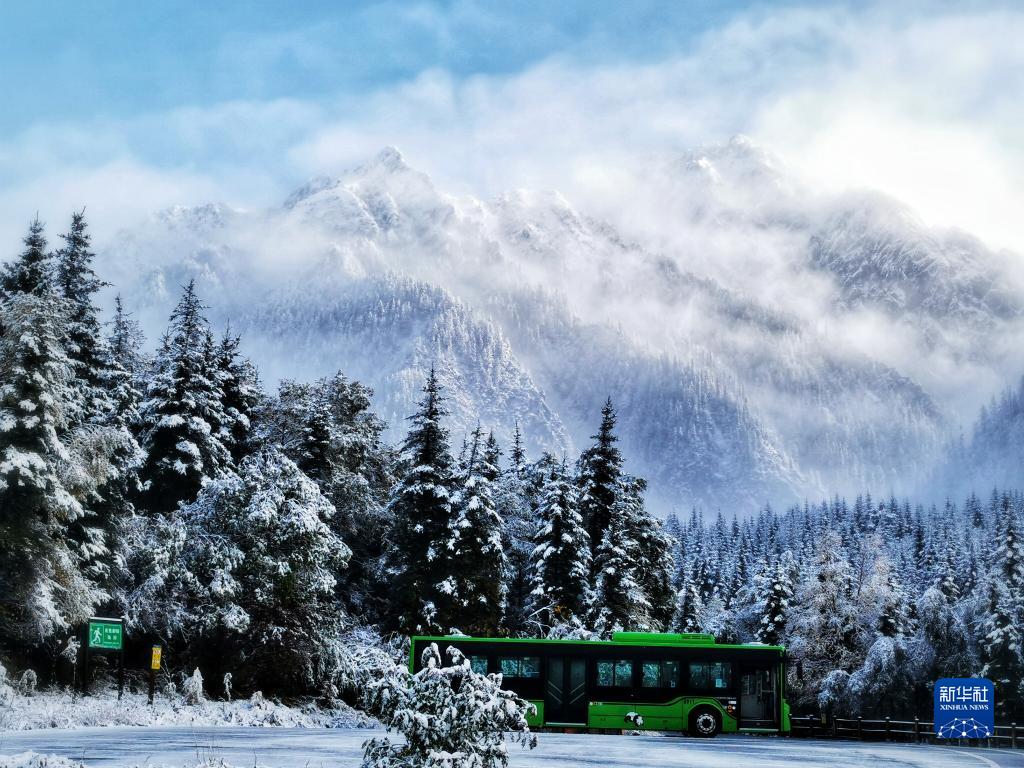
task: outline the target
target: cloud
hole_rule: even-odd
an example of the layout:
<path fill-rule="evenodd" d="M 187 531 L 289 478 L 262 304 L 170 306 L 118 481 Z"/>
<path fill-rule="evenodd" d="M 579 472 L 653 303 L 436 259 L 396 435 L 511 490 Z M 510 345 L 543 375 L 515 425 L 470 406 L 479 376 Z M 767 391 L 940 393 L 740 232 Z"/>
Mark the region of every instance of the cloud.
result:
<path fill-rule="evenodd" d="M 594 178 L 647 153 L 676 151 L 746 132 L 776 150 L 809 181 L 834 190 L 854 186 L 880 189 L 911 204 L 932 224 L 955 225 L 974 231 L 995 244 L 1024 250 L 1024 222 L 1013 213 L 1024 203 L 1024 151 L 1015 128 L 1024 116 L 1017 95 L 1024 84 L 1024 54 L 1017 43 L 1024 32 L 1024 14 L 1006 11 L 918 15 L 879 7 L 859 13 L 843 9 L 805 9 L 749 14 L 704 35 L 690 51 L 655 62 L 584 66 L 570 58 L 554 57 L 515 76 L 454 77 L 442 71 L 428 71 L 405 83 L 367 97 L 348 114 L 333 117 L 288 152 L 294 167 L 310 173 L 343 167 L 382 143 L 399 144 L 411 159 L 448 185 L 490 195 L 510 186 L 560 187 L 576 199 L 591 197 Z"/>
<path fill-rule="evenodd" d="M 58 233 L 65 232 L 72 212 L 86 207 L 92 231 L 107 235 L 158 210 L 185 201 L 203 200 L 218 196 L 218 186 L 208 178 L 182 170 L 160 170 L 126 159 L 118 159 L 99 165 L 50 169 L 12 189 L 0 190 L 0 231 L 3 235 L 3 255 L 18 253 L 21 238 L 27 231 L 29 222 L 37 213 L 45 223 L 51 244 L 57 242 Z"/>
<path fill-rule="evenodd" d="M 372 91 L 345 90 L 329 96 L 227 102 L 211 106 L 186 105 L 161 113 L 92 123 L 39 125 L 0 146 L 0 175 L 9 180 L 0 198 L 27 209 L 80 195 L 97 213 L 131 198 L 153 204 L 203 202 L 206 194 L 248 205 L 274 204 L 307 175 L 331 173 L 360 162 L 383 145 L 394 144 L 447 188 L 489 196 L 511 187 L 561 188 L 574 200 L 608 209 L 618 169 L 653 153 L 669 153 L 743 132 L 774 148 L 809 181 L 832 188 L 875 187 L 908 201 L 931 222 L 962 226 L 998 245 L 1024 250 L 1024 219 L 1014 214 L 1024 206 L 1024 152 L 1017 132 L 1024 110 L 1016 96 L 1024 84 L 1023 13 L 998 9 L 948 10 L 902 5 L 814 7 L 748 11 L 671 51 L 658 35 L 659 57 L 595 60 L 592 48 L 571 45 L 521 72 L 457 75 L 438 67 Z M 309 47 L 296 32 L 261 38 L 243 55 L 245 40 L 227 39 L 219 56 L 239 57 L 260 72 L 287 59 L 303 70 L 318 70 L 339 61 L 325 52 L 331 26 L 307 29 Z M 424 3 L 401 15 L 402 26 L 421 30 L 441 49 L 466 29 L 508 30 L 507 22 L 459 3 L 446 13 Z M 361 14 L 362 25 L 381 26 L 388 9 L 372 8 Z M 130 168 L 114 190 L 103 186 L 116 168 Z M 0 236 L 11 242 L 9 222 L 0 219 Z M 559 35 L 546 28 L 544 38 L 558 43 Z"/>

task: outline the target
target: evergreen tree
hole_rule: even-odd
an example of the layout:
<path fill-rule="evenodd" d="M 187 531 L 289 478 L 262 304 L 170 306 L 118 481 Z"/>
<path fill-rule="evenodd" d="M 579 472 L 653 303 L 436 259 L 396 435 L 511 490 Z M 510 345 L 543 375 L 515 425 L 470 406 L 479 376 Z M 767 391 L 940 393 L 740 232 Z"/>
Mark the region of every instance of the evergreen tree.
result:
<path fill-rule="evenodd" d="M 684 633 L 695 633 L 701 631 L 700 618 L 704 605 L 697 584 L 692 580 L 686 580 L 677 592 L 675 608 L 672 624 L 674 631 Z"/>
<path fill-rule="evenodd" d="M 619 502 L 613 511 L 595 556 L 596 579 L 595 584 L 595 624 L 609 632 L 650 628 L 651 607 L 648 596 L 644 591 L 638 566 L 640 555 L 629 515 Z"/>
<path fill-rule="evenodd" d="M 791 651 L 795 658 L 803 660 L 807 677 L 801 698 L 809 697 L 813 702 L 821 683 L 832 670 L 852 671 L 857 659 L 859 623 L 851 588 L 853 573 L 845 554 L 838 534 L 831 532 L 826 534 L 808 579 L 799 586 L 796 597 L 796 610 L 791 623 Z"/>
<path fill-rule="evenodd" d="M 120 294 L 115 299 L 115 311 L 106 348 L 107 359 L 106 368 L 108 372 L 107 385 L 112 403 L 110 423 L 134 429 L 140 422 L 139 408 L 142 398 L 138 383 L 148 365 L 141 351 L 144 341 L 144 337 L 138 323 L 124 309 Z"/>
<path fill-rule="evenodd" d="M 394 521 L 389 539 L 388 569 L 392 579 L 392 613 L 395 624 L 406 632 L 440 631 L 450 629 L 439 624 L 451 617 L 449 595 L 443 592 L 435 594 L 436 586 L 446 580 L 452 572 L 448 542 L 452 513 L 453 461 L 448 442 L 448 432 L 441 421 L 446 414 L 440 385 L 433 367 L 428 377 L 418 411 L 410 417 L 411 428 L 402 446 L 399 461 L 400 479 L 392 491 L 388 505 L 388 513 Z"/>
<path fill-rule="evenodd" d="M 254 365 L 240 354 L 239 349 L 241 342 L 240 336 L 232 334 L 229 329 L 224 335 L 216 351 L 216 366 L 221 397 L 220 411 L 224 414 L 219 433 L 220 440 L 229 449 L 233 462 L 238 462 L 251 451 L 250 431 L 253 417 L 261 401 L 259 378 Z"/>
<path fill-rule="evenodd" d="M 622 469 L 622 457 L 616 445 L 618 439 L 614 432 L 616 421 L 616 414 L 609 397 L 602 409 L 602 419 L 598 432 L 592 437 L 594 444 L 583 453 L 578 461 L 577 484 L 580 490 L 580 511 L 591 542 L 594 566 L 598 565 L 597 549 L 601 544 L 609 527 L 613 509 L 618 499 Z"/>
<path fill-rule="evenodd" d="M 867 651 L 862 666 L 851 674 L 848 680 L 846 695 L 847 703 L 853 710 L 871 715 L 900 716 L 909 709 L 913 690 L 914 660 L 910 657 L 908 647 L 903 637 L 880 635 Z"/>
<path fill-rule="evenodd" d="M 0 309 L 0 639 L 34 645 L 86 619 L 105 595 L 82 572 L 83 555 L 67 535 L 70 526 L 83 523 L 88 512 L 80 500 L 91 481 L 67 443 L 71 421 L 82 411 L 73 384 L 74 368 L 61 343 L 66 336 L 68 307 L 45 275 L 44 240 L 37 220 L 26 240 L 27 249 L 7 269 L 4 282 L 5 297 Z M 101 553 L 95 550 L 84 553 L 87 558 Z"/>
<path fill-rule="evenodd" d="M 533 509 L 534 493 L 530 482 L 530 472 L 522 446 L 522 439 L 517 426 L 510 455 L 511 466 L 506 471 L 501 473 L 495 485 L 495 501 L 504 522 L 502 537 L 508 568 L 505 581 L 507 585 L 506 608 L 503 626 L 509 633 L 525 632 L 530 621 L 530 594 L 532 587 L 530 572 L 530 558 L 534 547 L 532 539 L 536 529 L 537 513 Z"/>
<path fill-rule="evenodd" d="M 980 675 L 993 681 L 996 687 L 999 706 L 1005 713 L 1015 715 L 1020 708 L 1024 695 L 1021 684 L 1024 679 L 1024 583 L 1024 547 L 1013 507 L 1008 497 L 1004 496 L 1000 502 L 997 532 L 997 547 L 989 580 L 988 594 L 981 645 L 984 665 Z"/>
<path fill-rule="evenodd" d="M 115 301 L 115 313 L 105 348 L 105 385 L 110 407 L 101 426 L 105 457 L 102 487 L 93 505 L 111 551 L 111 563 L 95 562 L 93 566 L 98 578 L 119 595 L 130 588 L 132 577 L 128 569 L 136 541 L 133 537 L 134 500 L 138 498 L 141 491 L 139 471 L 145 457 L 133 431 L 139 426 L 139 406 L 141 395 L 138 386 L 144 363 L 140 350 L 144 338 L 137 323 L 125 312 L 119 295 Z M 98 436 L 99 430 L 93 429 L 92 433 Z M 99 464 L 94 461 L 93 466 L 99 470 Z"/>
<path fill-rule="evenodd" d="M 532 705 L 501 685 L 500 677 L 477 673 L 461 651 L 453 647 L 446 649 L 451 661 L 446 665 L 436 644 L 432 644 L 423 651 L 420 671 L 414 674 L 401 666 L 371 682 L 367 692 L 369 706 L 390 731 L 399 731 L 403 737 L 395 743 L 388 737 L 376 737 L 364 743 L 363 768 L 506 768 L 508 764 L 507 742 L 518 743 L 533 749 L 537 738 L 530 735 L 526 716 L 535 712 Z"/>
<path fill-rule="evenodd" d="M 37 217 L 30 223 L 28 235 L 23 239 L 25 248 L 18 258 L 6 264 L 0 277 L 0 290 L 5 296 L 10 297 L 20 294 L 33 294 L 39 296 L 48 296 L 52 287 L 53 275 L 52 259 L 46 249 L 47 244 L 43 225 Z"/>
<path fill-rule="evenodd" d="M 351 553 L 328 525 L 335 511 L 313 482 L 280 452 L 268 447 L 244 459 L 237 473 L 227 472 L 205 485 L 196 501 L 177 512 L 172 519 L 159 518 L 154 528 L 173 542 L 173 550 L 152 563 L 131 603 L 148 605 L 147 612 L 132 616 L 146 629 L 189 641 L 183 653 L 209 671 L 230 672 L 237 686 L 252 689 L 265 683 L 282 692 L 299 693 L 324 690 L 338 670 L 340 635 L 348 621 L 335 595 L 335 574 L 344 569 Z"/>
<path fill-rule="evenodd" d="M 220 428 L 225 421 L 218 372 L 212 352 L 212 337 L 192 280 L 187 286 L 170 319 L 170 327 L 154 362 L 146 398 L 141 409 L 142 443 L 148 455 L 141 475 L 147 486 L 142 499 L 148 512 L 168 512 L 181 502 L 188 503 L 195 499 L 203 483 L 230 466 L 230 455 L 220 436 Z"/>
<path fill-rule="evenodd" d="M 769 645 L 781 645 L 787 633 L 787 626 L 794 590 L 794 565 L 788 552 L 775 566 L 767 567 L 760 582 L 761 600 L 760 616 L 757 628 L 757 637 L 759 641 Z"/>
<path fill-rule="evenodd" d="M 484 477 L 491 483 L 496 483 L 500 478 L 502 474 L 501 469 L 501 460 L 502 452 L 493 431 L 488 432 L 487 440 L 482 449 L 484 453 L 481 469 L 485 474 Z"/>
<path fill-rule="evenodd" d="M 108 420 L 112 405 L 109 396 L 107 364 L 109 360 L 94 299 L 99 290 L 106 284 L 97 277 L 92 265 L 95 255 L 90 249 L 90 239 L 83 211 L 74 213 L 69 231 L 61 236 L 65 245 L 55 253 L 56 284 L 68 307 L 65 347 L 73 368 L 75 384 L 80 390 L 84 409 L 83 418 L 94 423 L 102 423 Z"/>
<path fill-rule="evenodd" d="M 518 420 L 516 420 L 513 434 L 512 445 L 509 456 L 510 462 L 510 469 L 512 473 L 521 478 L 525 474 L 527 464 L 525 447 L 524 449 L 522 435 Z"/>
<path fill-rule="evenodd" d="M 495 454 L 487 449 L 479 424 L 471 435 L 466 472 L 461 487 L 453 497 L 452 505 L 454 514 L 449 527 L 448 554 L 451 572 L 437 587 L 448 596 L 447 602 L 450 612 L 447 625 L 462 629 L 472 634 L 493 635 L 500 623 L 504 611 L 506 591 L 504 581 L 507 568 L 501 536 L 503 524 L 494 504 L 491 478 L 497 475 L 496 469 L 487 458 Z"/>
<path fill-rule="evenodd" d="M 131 509 L 129 495 L 138 491 L 137 471 L 141 456 L 140 448 L 128 428 L 128 419 L 135 417 L 135 395 L 123 372 L 117 367 L 103 335 L 95 296 L 106 284 L 98 278 L 93 268 L 94 255 L 83 211 L 73 214 L 69 231 L 61 236 L 65 244 L 54 254 L 55 286 L 68 309 L 63 343 L 71 363 L 76 399 L 81 405 L 70 441 L 71 447 L 90 468 L 88 489 L 83 488 L 83 501 L 89 511 L 70 526 L 67 533 L 79 555 L 84 572 L 94 581 L 109 591 L 123 555 L 119 545 L 121 526 Z"/>
<path fill-rule="evenodd" d="M 898 581 L 892 568 L 887 566 L 884 583 L 883 599 L 878 624 L 878 631 L 882 636 L 894 638 L 902 638 L 912 633 L 911 608 L 902 584 Z"/>
<path fill-rule="evenodd" d="M 586 617 L 591 605 L 590 584 L 590 546 L 587 533 L 578 510 L 577 493 L 566 474 L 564 468 L 547 482 L 539 512 L 538 527 L 533 540 L 535 545 L 530 558 L 529 572 L 532 587 L 529 604 L 531 614 L 542 626 L 549 627 L 578 618 Z"/>
<path fill-rule="evenodd" d="M 942 587 L 934 586 L 927 589 L 917 602 L 916 607 L 918 626 L 914 647 L 918 665 L 923 674 L 922 683 L 930 689 L 939 678 L 960 676 L 964 671 L 976 668 L 971 653 L 969 632 L 955 598 L 943 592 Z"/>
<path fill-rule="evenodd" d="M 674 610 L 674 591 L 672 585 L 674 566 L 672 554 L 672 540 L 666 535 L 660 522 L 649 514 L 645 508 L 643 495 L 646 489 L 646 483 L 643 479 L 624 475 L 621 482 L 619 511 L 625 515 L 629 535 L 635 543 L 637 558 L 635 566 L 637 580 L 649 606 L 649 628 L 657 630 L 665 628 L 671 620 Z"/>
<path fill-rule="evenodd" d="M 372 390 L 340 373 L 307 384 L 286 380 L 280 384 L 277 396 L 259 409 L 260 441 L 278 447 L 312 479 L 337 510 L 329 524 L 353 552 L 348 568 L 338 576 L 338 593 L 350 611 L 359 613 L 369 621 L 380 621 L 383 617 L 389 585 L 380 568 L 389 522 L 384 511 L 394 479 L 391 472 L 394 457 L 381 438 L 386 425 L 371 409 Z"/>

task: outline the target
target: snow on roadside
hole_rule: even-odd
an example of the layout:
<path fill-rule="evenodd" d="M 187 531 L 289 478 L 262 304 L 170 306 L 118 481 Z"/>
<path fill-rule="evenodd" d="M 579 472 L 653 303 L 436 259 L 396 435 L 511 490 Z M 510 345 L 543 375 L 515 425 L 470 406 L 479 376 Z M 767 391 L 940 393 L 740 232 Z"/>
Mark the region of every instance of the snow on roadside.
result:
<path fill-rule="evenodd" d="M 0 755 L 0 768 L 85 768 L 83 763 L 62 757 L 41 755 L 34 752 L 26 752 L 17 755 L 5 756 Z"/>
<path fill-rule="evenodd" d="M 6 756 L 0 755 L 0 768 L 88 768 L 87 764 L 56 755 L 43 755 L 33 752 L 26 752 L 16 755 Z M 189 763 L 187 768 L 232 768 L 231 765 L 220 759 L 204 759 L 199 762 Z M 137 768 L 162 768 L 151 763 Z M 256 768 L 263 768 L 261 765 Z"/>
<path fill-rule="evenodd" d="M 106 691 L 85 697 L 65 691 L 55 692 L 38 692 L 31 697 L 15 696 L 0 704 L 0 731 L 58 728 L 62 729 L 107 726 L 232 726 L 312 728 L 342 728 L 377 727 L 379 723 L 366 715 L 340 702 L 331 708 L 322 707 L 312 700 L 289 705 L 266 699 L 258 693 L 251 698 L 228 702 L 206 700 L 196 704 L 187 704 L 181 696 L 158 695 L 153 706 L 148 706 L 146 695 L 126 693 L 120 702 L 115 691 Z"/>

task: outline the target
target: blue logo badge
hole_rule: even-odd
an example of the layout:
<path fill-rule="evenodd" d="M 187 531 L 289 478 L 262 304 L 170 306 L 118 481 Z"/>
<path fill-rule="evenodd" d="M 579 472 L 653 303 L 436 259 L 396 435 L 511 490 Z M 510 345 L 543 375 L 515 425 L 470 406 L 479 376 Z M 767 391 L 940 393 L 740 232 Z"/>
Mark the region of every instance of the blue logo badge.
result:
<path fill-rule="evenodd" d="M 994 717 L 994 685 L 990 680 L 979 678 L 949 678 L 937 680 L 934 689 L 934 725 L 936 736 L 940 738 L 987 738 L 994 735 L 995 722 Z"/>

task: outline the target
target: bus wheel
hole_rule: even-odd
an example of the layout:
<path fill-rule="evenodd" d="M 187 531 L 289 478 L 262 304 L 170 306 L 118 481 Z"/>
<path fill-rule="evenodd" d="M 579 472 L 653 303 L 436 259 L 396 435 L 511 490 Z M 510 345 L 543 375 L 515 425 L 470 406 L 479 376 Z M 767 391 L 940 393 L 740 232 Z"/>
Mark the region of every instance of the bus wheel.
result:
<path fill-rule="evenodd" d="M 693 736 L 705 738 L 713 737 L 719 733 L 721 729 L 721 719 L 719 714 L 711 707 L 705 706 L 695 708 L 690 714 L 688 733 Z"/>

